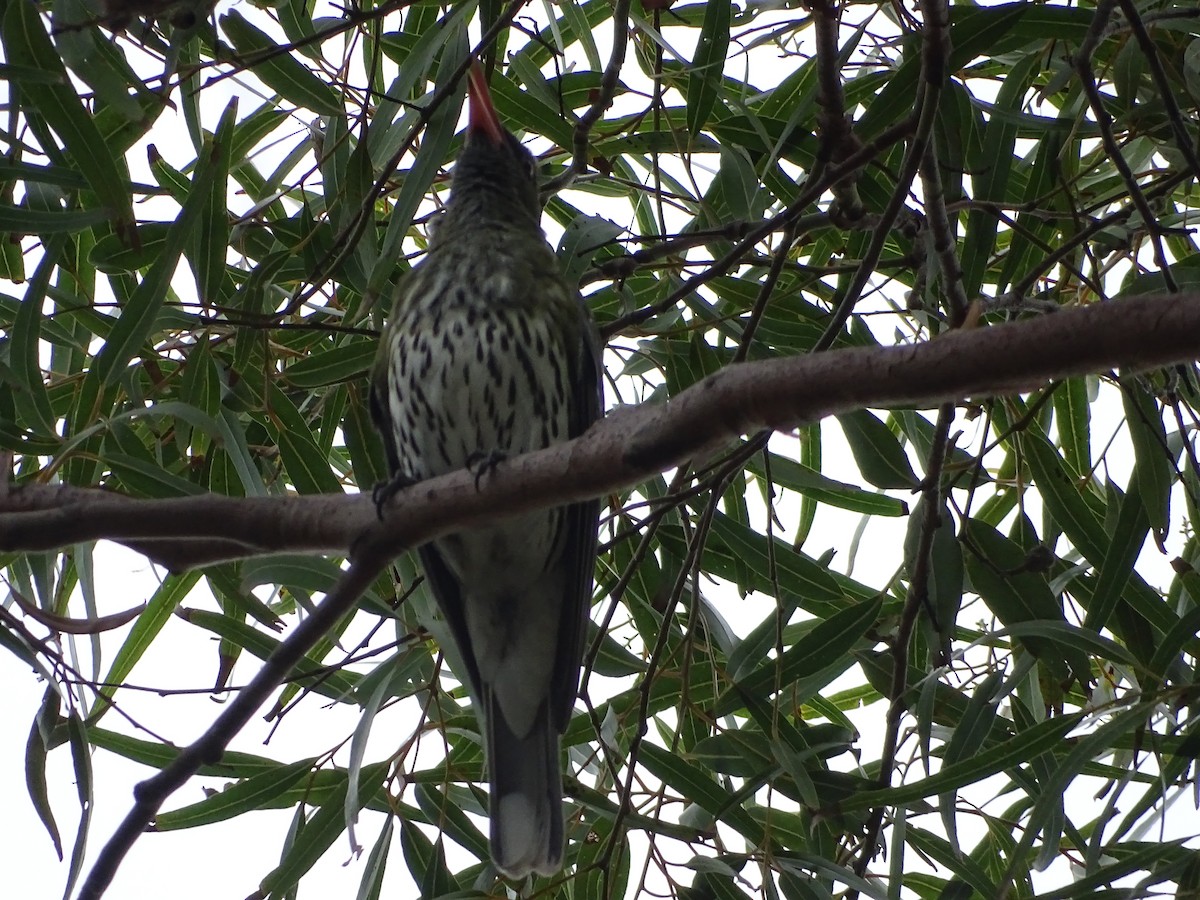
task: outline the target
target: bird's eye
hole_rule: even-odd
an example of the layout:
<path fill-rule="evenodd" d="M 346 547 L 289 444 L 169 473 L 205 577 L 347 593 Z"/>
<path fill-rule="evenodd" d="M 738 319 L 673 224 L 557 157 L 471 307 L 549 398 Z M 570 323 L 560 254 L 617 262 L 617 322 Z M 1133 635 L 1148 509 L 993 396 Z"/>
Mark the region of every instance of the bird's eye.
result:
<path fill-rule="evenodd" d="M 538 160 L 530 150 L 522 145 L 520 148 L 519 158 L 523 168 L 530 177 L 536 177 L 538 170 Z"/>

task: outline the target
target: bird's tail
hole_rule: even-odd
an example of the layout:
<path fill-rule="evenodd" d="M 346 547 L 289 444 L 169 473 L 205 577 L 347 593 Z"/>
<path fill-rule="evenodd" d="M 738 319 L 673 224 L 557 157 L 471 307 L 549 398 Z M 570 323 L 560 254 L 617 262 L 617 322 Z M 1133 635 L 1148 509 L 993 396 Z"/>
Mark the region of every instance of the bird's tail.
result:
<path fill-rule="evenodd" d="M 528 734 L 521 738 L 510 729 L 495 698 L 488 704 L 487 725 L 488 733 L 487 758 L 491 790 L 490 796 L 491 852 L 496 866 L 508 877 L 519 880 L 532 872 L 550 876 L 561 868 L 563 851 L 562 787 L 559 760 L 559 738 L 548 717 L 547 704 L 543 704 Z"/>

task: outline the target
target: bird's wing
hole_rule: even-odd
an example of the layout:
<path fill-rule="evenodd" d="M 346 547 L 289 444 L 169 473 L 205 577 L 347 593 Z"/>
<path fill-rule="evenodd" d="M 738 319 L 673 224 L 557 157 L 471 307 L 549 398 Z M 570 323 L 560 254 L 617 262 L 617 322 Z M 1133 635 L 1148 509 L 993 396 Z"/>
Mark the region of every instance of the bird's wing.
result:
<path fill-rule="evenodd" d="M 458 579 L 453 575 L 433 542 L 429 542 L 418 548 L 418 554 L 428 585 L 438 606 L 449 625 L 460 655 L 467 670 L 468 686 L 475 703 L 483 703 L 481 681 L 475 656 L 468 632 L 464 604 Z"/>
<path fill-rule="evenodd" d="M 400 465 L 393 424 L 391 420 L 390 409 L 387 398 L 387 387 L 388 369 L 385 359 L 382 363 L 377 361 L 371 375 L 368 394 L 369 410 L 371 418 L 384 443 L 385 453 L 389 469 L 389 475 L 394 478 L 399 473 Z M 387 341 L 386 332 L 382 343 L 386 347 Z"/>
<path fill-rule="evenodd" d="M 578 690 L 579 674 L 587 631 L 597 548 L 597 536 L 600 502 L 599 498 L 567 507 L 564 516 L 565 540 L 561 558 L 570 569 L 566 574 L 566 588 L 560 620 L 558 645 L 552 681 L 551 709 L 552 721 L 560 734 L 565 730 L 571 716 Z M 601 416 L 603 389 L 599 336 L 580 300 L 581 314 L 585 319 L 582 346 L 571 400 L 570 439 L 582 434 Z"/>

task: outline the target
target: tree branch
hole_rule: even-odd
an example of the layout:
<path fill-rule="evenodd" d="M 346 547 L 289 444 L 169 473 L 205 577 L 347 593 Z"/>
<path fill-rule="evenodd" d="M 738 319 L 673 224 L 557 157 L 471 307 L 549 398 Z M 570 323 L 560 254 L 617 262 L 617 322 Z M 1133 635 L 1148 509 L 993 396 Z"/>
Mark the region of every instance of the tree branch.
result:
<path fill-rule="evenodd" d="M 287 552 L 349 553 L 358 539 L 381 534 L 383 552 L 393 555 L 444 534 L 528 511 L 623 490 L 660 471 L 759 429 L 788 430 L 832 415 L 866 407 L 931 406 L 965 398 L 1033 390 L 1047 381 L 1121 367 L 1137 371 L 1200 358 L 1200 293 L 1126 299 L 1070 309 L 1021 322 L 962 330 L 925 343 L 896 347 L 859 347 L 798 357 L 733 364 L 694 385 L 664 405 L 650 404 L 614 412 L 578 439 L 500 463 L 476 490 L 474 475 L 464 470 L 423 482 L 396 493 L 379 522 L 370 499 L 362 495 L 244 498 L 208 495 L 157 500 L 133 499 L 97 489 L 37 484 L 0 486 L 0 551 L 42 551 L 103 537 L 130 545 L 171 566 L 202 565 L 224 558 Z"/>

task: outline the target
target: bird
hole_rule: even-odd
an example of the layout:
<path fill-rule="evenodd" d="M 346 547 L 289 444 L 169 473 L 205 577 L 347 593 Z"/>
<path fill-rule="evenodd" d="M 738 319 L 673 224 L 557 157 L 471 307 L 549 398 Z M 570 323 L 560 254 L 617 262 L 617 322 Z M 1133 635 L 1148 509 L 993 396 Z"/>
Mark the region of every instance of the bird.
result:
<path fill-rule="evenodd" d="M 426 256 L 403 277 L 381 338 L 369 394 L 371 414 L 383 440 L 392 480 L 376 490 L 377 504 L 401 486 L 465 468 L 475 472 L 476 483 L 505 459 L 577 437 L 602 415 L 599 335 L 577 288 L 567 282 L 543 233 L 536 158 L 499 120 L 484 73 L 476 61 L 467 73 L 469 112 L 463 146 L 452 169 L 450 197 L 432 233 Z M 564 838 L 560 744 L 576 699 L 594 576 L 599 500 L 517 515 L 430 541 L 417 551 L 428 586 L 449 627 L 465 672 L 455 672 L 471 693 L 481 725 L 489 784 L 490 852 L 496 868 L 509 879 L 552 875 L 562 869 Z"/>

